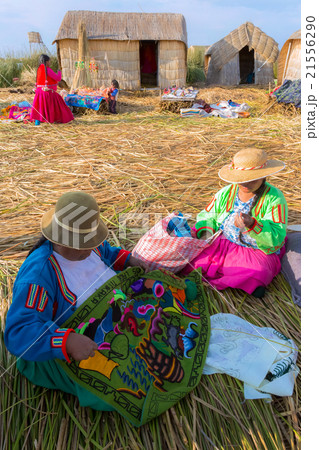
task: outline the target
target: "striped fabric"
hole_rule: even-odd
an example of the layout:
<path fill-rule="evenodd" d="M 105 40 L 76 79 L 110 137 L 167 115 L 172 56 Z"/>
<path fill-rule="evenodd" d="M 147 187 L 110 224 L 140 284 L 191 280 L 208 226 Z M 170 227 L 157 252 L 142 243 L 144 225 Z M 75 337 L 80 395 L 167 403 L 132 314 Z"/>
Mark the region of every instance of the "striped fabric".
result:
<path fill-rule="evenodd" d="M 254 213 L 256 217 L 258 216 L 260 212 L 266 196 L 268 193 L 270 189 L 270 187 L 267 187 L 264 191 L 262 195 L 258 201 L 255 207 Z"/>
<path fill-rule="evenodd" d="M 51 338 L 51 347 L 54 348 L 58 348 L 62 347 L 63 340 L 63 336 L 55 337 L 55 336 Z"/>
<path fill-rule="evenodd" d="M 211 210 L 214 206 L 216 200 L 215 196 L 213 196 L 210 202 L 206 207 L 205 210 L 208 212 L 212 211 Z"/>
<path fill-rule="evenodd" d="M 228 212 L 232 210 L 233 209 L 234 199 L 235 201 L 238 186 L 237 184 L 233 184 L 231 187 L 229 194 L 228 201 L 227 199 L 226 211 Z"/>
<path fill-rule="evenodd" d="M 43 312 L 46 306 L 48 301 L 48 297 L 47 292 L 43 289 L 45 288 L 41 288 L 39 295 L 39 299 L 38 303 L 37 308 L 38 311 Z"/>
<path fill-rule="evenodd" d="M 180 116 L 183 117 L 196 117 L 201 116 L 203 115 L 202 111 L 203 111 L 202 109 L 194 108 L 183 108 L 181 109 L 180 110 Z"/>
<path fill-rule="evenodd" d="M 40 312 L 43 312 L 47 304 L 48 300 L 47 290 L 45 292 L 44 288 L 36 284 L 30 284 L 29 290 L 28 291 L 28 295 L 26 300 L 25 307 L 29 309 L 34 309 L 36 305 L 36 309 Z"/>
<path fill-rule="evenodd" d="M 32 309 L 35 307 L 36 301 L 40 287 L 38 285 L 34 284 L 30 284 L 30 285 L 26 302 L 25 304 L 26 308 Z"/>
<path fill-rule="evenodd" d="M 76 300 L 76 295 L 73 294 L 68 288 L 66 283 L 61 269 L 56 259 L 52 254 L 49 259 L 50 262 L 56 274 L 58 281 L 59 287 L 63 296 L 65 300 L 72 304 L 75 304 Z"/>
<path fill-rule="evenodd" d="M 206 240 L 202 240 L 191 237 L 178 237 L 170 236 L 167 231 L 167 227 L 170 220 L 177 216 L 173 213 L 160 221 L 145 234 L 138 242 L 132 251 L 132 255 L 145 262 L 149 265 L 150 270 L 161 269 L 165 269 L 174 273 L 180 271 L 186 264 L 197 256 L 210 244 Z"/>
<path fill-rule="evenodd" d="M 273 222 L 276 223 L 281 223 L 285 224 L 286 222 L 285 216 L 286 214 L 286 210 L 285 205 L 281 204 L 277 205 L 272 207 L 272 214 Z"/>

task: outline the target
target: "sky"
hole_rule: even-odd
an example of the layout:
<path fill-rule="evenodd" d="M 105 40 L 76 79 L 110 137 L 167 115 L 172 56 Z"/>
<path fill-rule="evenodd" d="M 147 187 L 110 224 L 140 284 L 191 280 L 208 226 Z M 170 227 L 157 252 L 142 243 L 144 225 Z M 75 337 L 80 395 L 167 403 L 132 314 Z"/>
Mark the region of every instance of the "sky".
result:
<path fill-rule="evenodd" d="M 65 14 L 69 10 L 83 10 L 121 12 L 135 12 L 156 13 L 167 12 L 183 14 L 186 20 L 188 39 L 188 46 L 195 45 L 211 45 L 248 20 L 278 42 L 280 49 L 293 32 L 300 29 L 300 0 L 172 0 L 118 0 L 117 2 L 108 0 L 56 0 L 49 2 L 45 0 L 0 0 L 0 57 L 9 54 L 24 54 L 29 51 L 29 46 L 27 32 L 36 31 L 40 33 L 45 44 L 51 52 L 55 52 L 55 48 L 52 44 Z"/>

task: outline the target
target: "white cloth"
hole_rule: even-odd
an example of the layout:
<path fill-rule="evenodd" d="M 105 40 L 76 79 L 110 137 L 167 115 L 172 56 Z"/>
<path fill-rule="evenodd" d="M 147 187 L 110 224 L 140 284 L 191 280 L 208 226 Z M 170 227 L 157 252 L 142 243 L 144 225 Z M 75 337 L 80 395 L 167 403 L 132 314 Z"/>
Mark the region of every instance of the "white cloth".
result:
<path fill-rule="evenodd" d="M 211 316 L 211 336 L 203 374 L 226 373 L 244 382 L 244 393 L 245 399 L 264 398 L 271 401 L 271 394 L 282 396 L 291 396 L 293 391 L 295 379 L 299 372 L 296 362 L 298 353 L 297 348 L 294 342 L 272 328 L 256 326 L 234 315 L 221 313 Z"/>
<path fill-rule="evenodd" d="M 57 260 L 63 273 L 67 286 L 77 297 L 76 307 L 78 307 L 102 285 L 116 274 L 116 272 L 107 266 L 93 250 L 90 255 L 90 256 L 83 260 L 79 261 L 70 261 L 54 251 L 53 254 Z"/>
<path fill-rule="evenodd" d="M 246 103 L 238 104 L 238 106 L 231 106 L 228 101 L 222 101 L 217 104 L 210 104 L 210 107 L 214 109 L 209 113 L 203 110 L 201 104 L 197 103 L 193 104 L 192 108 L 185 108 L 180 109 L 180 113 L 181 117 L 187 117 L 196 116 L 205 117 L 218 116 L 222 118 L 237 118 L 239 117 L 238 113 L 248 111 L 251 107 Z"/>

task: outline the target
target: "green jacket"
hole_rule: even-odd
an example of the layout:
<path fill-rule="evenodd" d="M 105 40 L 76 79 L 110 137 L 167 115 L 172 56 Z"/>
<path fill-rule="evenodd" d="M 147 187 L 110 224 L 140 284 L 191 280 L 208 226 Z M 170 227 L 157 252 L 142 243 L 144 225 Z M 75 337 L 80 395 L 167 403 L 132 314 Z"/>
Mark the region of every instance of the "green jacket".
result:
<path fill-rule="evenodd" d="M 266 182 L 267 187 L 252 211 L 252 216 L 255 220 L 253 226 L 244 232 L 256 240 L 258 248 L 267 254 L 274 253 L 284 245 L 286 234 L 288 215 L 288 210 L 287 203 L 283 194 L 280 190 Z M 198 214 L 197 218 L 197 222 L 195 226 L 198 238 L 205 231 L 215 233 L 233 209 L 234 203 L 238 189 L 238 185 L 234 184 L 225 187 L 215 194 L 205 209 Z"/>

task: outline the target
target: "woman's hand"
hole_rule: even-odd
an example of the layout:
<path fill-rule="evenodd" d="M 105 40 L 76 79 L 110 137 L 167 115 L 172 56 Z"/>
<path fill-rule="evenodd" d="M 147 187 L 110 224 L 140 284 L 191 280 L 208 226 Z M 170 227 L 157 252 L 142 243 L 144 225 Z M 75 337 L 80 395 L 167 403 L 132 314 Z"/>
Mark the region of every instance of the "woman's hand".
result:
<path fill-rule="evenodd" d="M 131 254 L 128 263 L 128 265 L 133 267 L 136 266 L 143 268 L 145 270 L 145 274 L 146 273 L 150 270 L 146 263 L 143 261 L 142 261 L 135 257 Z"/>
<path fill-rule="evenodd" d="M 98 348 L 97 344 L 87 336 L 71 332 L 67 338 L 66 345 L 66 351 L 70 357 L 77 361 L 85 360 L 90 357 L 94 357 L 95 352 Z"/>
<path fill-rule="evenodd" d="M 199 239 L 204 240 L 205 240 L 209 239 L 212 235 L 212 233 L 208 231 L 203 231 L 200 236 Z"/>
<path fill-rule="evenodd" d="M 241 214 L 236 214 L 235 218 L 234 223 L 235 226 L 241 229 L 246 228 L 250 228 L 253 226 L 255 219 L 250 216 L 249 215 L 244 213 L 239 213 Z"/>

